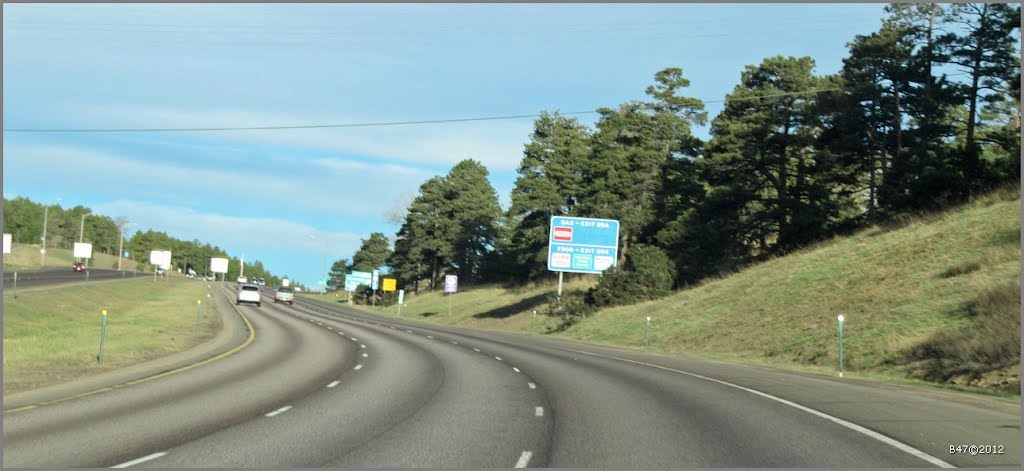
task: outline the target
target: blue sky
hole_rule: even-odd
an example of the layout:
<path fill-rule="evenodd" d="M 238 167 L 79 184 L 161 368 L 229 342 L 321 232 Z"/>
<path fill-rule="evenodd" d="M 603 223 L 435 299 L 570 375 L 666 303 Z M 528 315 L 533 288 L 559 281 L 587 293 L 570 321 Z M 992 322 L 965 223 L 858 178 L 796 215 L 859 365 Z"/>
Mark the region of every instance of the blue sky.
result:
<path fill-rule="evenodd" d="M 820 74 L 837 72 L 852 37 L 878 30 L 884 4 L 524 4 L 468 5 L 415 4 L 49 5 L 7 4 L 3 5 L 3 128 L 198 128 L 388 122 L 580 111 L 641 99 L 655 72 L 667 67 L 681 67 L 692 84 L 685 94 L 706 100 L 721 100 L 735 85 L 743 68 L 775 55 L 812 56 Z M 271 271 L 312 285 L 321 276 L 325 244 L 310 233 L 328 239 L 328 259 L 349 258 L 369 232 L 380 231 L 392 238 L 397 229 L 382 216 L 412 197 L 421 183 L 467 157 L 483 161 L 505 208 L 533 122 L 529 119 L 356 128 L 216 132 L 45 134 L 3 132 L 3 195 L 83 205 L 110 217 L 125 216 L 140 226 L 219 245 L 233 254 L 262 260 Z M 722 104 L 708 104 L 712 118 Z M 592 125 L 594 115 L 581 115 L 581 121 Z"/>

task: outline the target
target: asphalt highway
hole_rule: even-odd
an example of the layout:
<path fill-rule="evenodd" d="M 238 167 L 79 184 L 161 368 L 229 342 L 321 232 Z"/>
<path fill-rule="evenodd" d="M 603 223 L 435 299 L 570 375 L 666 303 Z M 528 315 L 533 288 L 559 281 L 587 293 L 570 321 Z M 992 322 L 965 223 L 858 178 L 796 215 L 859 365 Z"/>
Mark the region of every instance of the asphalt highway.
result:
<path fill-rule="evenodd" d="M 78 398 L 4 412 L 3 467 L 390 467 L 629 467 L 1020 467 L 1020 416 L 917 393 L 911 388 L 883 387 L 753 367 L 585 345 L 565 341 L 443 327 L 366 314 L 341 305 L 302 299 L 293 306 L 275 304 L 267 297 L 261 307 L 240 305 L 237 328 L 254 329 L 254 340 L 235 354 L 182 372 Z M 949 445 L 995 445 L 1003 454 L 950 454 Z M 217 302 L 230 311 L 233 293 L 225 289 Z"/>

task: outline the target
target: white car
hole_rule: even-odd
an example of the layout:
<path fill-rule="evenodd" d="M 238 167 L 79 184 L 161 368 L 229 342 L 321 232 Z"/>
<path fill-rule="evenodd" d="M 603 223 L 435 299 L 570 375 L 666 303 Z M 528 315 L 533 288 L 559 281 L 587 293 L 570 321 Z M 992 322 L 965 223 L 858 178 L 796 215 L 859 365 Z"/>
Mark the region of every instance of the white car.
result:
<path fill-rule="evenodd" d="M 275 303 L 280 302 L 286 302 L 290 305 L 294 304 L 294 292 L 292 288 L 288 287 L 281 286 L 276 289 L 275 296 Z"/>
<path fill-rule="evenodd" d="M 261 305 L 261 291 L 258 285 L 248 283 L 243 283 L 239 285 L 236 301 L 236 306 L 244 302 L 251 303 L 255 303 L 259 308 Z"/>

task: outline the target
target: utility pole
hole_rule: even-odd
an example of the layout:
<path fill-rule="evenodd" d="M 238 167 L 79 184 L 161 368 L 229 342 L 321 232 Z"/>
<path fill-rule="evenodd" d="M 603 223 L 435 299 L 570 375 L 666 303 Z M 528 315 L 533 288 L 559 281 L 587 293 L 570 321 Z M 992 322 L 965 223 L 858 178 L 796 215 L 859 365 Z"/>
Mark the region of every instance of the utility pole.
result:
<path fill-rule="evenodd" d="M 80 236 L 79 243 L 83 243 L 84 241 L 84 218 L 91 213 L 87 212 L 82 214 L 81 218 L 80 229 Z"/>
<path fill-rule="evenodd" d="M 41 266 L 45 265 L 46 239 L 47 226 L 48 214 L 48 210 L 49 204 L 44 209 L 44 215 L 43 234 L 41 238 Z"/>

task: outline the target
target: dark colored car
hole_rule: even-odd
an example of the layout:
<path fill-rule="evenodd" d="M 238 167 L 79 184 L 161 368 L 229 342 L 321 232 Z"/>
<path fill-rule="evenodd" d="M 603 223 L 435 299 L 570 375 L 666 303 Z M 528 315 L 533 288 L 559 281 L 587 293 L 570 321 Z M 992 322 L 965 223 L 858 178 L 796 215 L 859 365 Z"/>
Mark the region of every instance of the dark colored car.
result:
<path fill-rule="evenodd" d="M 86 267 L 84 263 L 80 262 L 77 262 L 73 263 L 72 268 L 74 272 L 85 272 L 87 268 Z"/>

